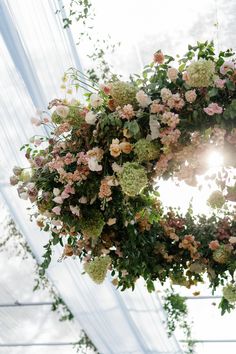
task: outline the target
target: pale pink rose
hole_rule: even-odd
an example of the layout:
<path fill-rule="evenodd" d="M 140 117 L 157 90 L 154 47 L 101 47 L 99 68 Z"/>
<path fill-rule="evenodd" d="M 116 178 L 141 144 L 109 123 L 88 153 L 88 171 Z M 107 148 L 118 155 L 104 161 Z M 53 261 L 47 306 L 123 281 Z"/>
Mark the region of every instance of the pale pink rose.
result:
<path fill-rule="evenodd" d="M 14 175 L 19 176 L 20 176 L 21 172 L 22 174 L 23 169 L 22 168 L 18 166 L 14 166 L 13 171 Z"/>
<path fill-rule="evenodd" d="M 178 76 L 178 70 L 175 68 L 171 68 L 173 67 L 169 68 L 168 67 L 167 74 L 168 78 L 173 82 L 176 81 L 176 80 Z"/>
<path fill-rule="evenodd" d="M 70 194 L 69 194 L 64 191 L 62 192 L 60 197 L 56 197 L 59 198 L 61 197 L 63 200 L 66 199 L 70 197 Z M 54 197 L 54 199 L 55 199 L 55 198 Z"/>
<path fill-rule="evenodd" d="M 211 241 L 208 246 L 209 246 L 210 249 L 214 251 L 215 250 L 217 250 L 220 246 L 219 242 L 217 241 L 219 240 L 213 240 L 215 241 Z"/>
<path fill-rule="evenodd" d="M 156 63 L 161 64 L 163 63 L 165 58 L 164 55 L 161 50 L 159 50 L 155 53 L 154 54 L 153 61 Z"/>
<path fill-rule="evenodd" d="M 151 102 L 151 100 L 149 96 L 142 90 L 141 90 L 137 92 L 136 97 L 137 100 L 140 106 L 143 108 L 147 107 Z"/>
<path fill-rule="evenodd" d="M 211 116 L 215 114 L 221 114 L 223 112 L 223 108 L 216 103 L 212 103 L 208 105 L 209 106 L 203 109 L 205 113 L 206 113 Z"/>
<path fill-rule="evenodd" d="M 75 194 L 75 190 L 74 187 L 70 186 L 72 185 L 67 184 L 65 187 L 64 191 L 69 194 Z"/>
<path fill-rule="evenodd" d="M 228 71 L 233 71 L 235 66 L 234 62 L 230 61 L 225 61 L 227 62 L 224 62 L 220 68 L 220 72 L 223 76 L 224 75 L 228 73 Z"/>
<path fill-rule="evenodd" d="M 215 80 L 215 86 L 218 88 L 223 89 L 226 82 L 227 81 L 219 78 Z"/>
<path fill-rule="evenodd" d="M 192 103 L 196 100 L 197 96 L 197 95 L 195 90 L 190 90 L 185 93 L 185 98 L 187 102 Z"/>
<path fill-rule="evenodd" d="M 62 204 L 63 202 L 63 200 L 61 196 L 58 196 L 54 198 L 53 197 L 53 201 L 58 204 Z"/>
<path fill-rule="evenodd" d="M 121 118 L 126 119 L 130 120 L 129 119 L 133 118 L 135 113 L 134 112 L 133 106 L 130 104 L 125 105 L 121 110 L 118 111 L 118 112 Z"/>
<path fill-rule="evenodd" d="M 232 236 L 229 238 L 229 242 L 232 244 L 236 244 L 236 236 Z"/>
<path fill-rule="evenodd" d="M 164 105 L 159 103 L 159 100 L 154 100 L 151 105 L 150 108 L 150 112 L 154 114 L 157 113 L 163 112 L 165 108 Z"/>
<path fill-rule="evenodd" d="M 57 215 L 60 215 L 61 211 L 61 207 L 59 206 L 57 206 L 53 208 L 52 211 L 54 213 Z"/>
<path fill-rule="evenodd" d="M 39 118 L 33 117 L 32 116 L 31 121 L 32 125 L 39 126 L 40 126 L 42 122 L 41 121 Z"/>
<path fill-rule="evenodd" d="M 10 184 L 13 186 L 17 185 L 19 181 L 18 177 L 17 177 L 14 175 L 10 177 Z"/>
<path fill-rule="evenodd" d="M 169 100 L 172 96 L 172 92 L 168 89 L 166 88 L 162 88 L 160 94 L 161 92 L 161 96 L 162 100 L 164 103 L 168 101 L 168 98 Z"/>
<path fill-rule="evenodd" d="M 62 105 L 58 105 L 56 108 L 56 110 L 55 110 L 57 114 L 58 115 L 63 118 L 66 118 L 68 116 L 69 112 L 69 107 L 67 106 Z"/>

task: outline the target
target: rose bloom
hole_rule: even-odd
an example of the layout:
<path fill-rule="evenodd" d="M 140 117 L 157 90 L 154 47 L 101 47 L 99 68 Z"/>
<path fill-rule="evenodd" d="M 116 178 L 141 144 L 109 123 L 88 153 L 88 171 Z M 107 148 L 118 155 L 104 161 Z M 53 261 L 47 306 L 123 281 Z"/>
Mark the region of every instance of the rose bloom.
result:
<path fill-rule="evenodd" d="M 226 82 L 227 81 L 219 78 L 215 80 L 215 86 L 218 88 L 223 89 Z"/>
<path fill-rule="evenodd" d="M 187 102 L 192 103 L 196 100 L 197 96 L 197 95 L 195 90 L 190 90 L 185 93 L 185 98 Z"/>
<path fill-rule="evenodd" d="M 112 84 L 108 83 L 109 84 L 101 84 L 100 87 L 103 92 L 107 95 L 109 95 L 112 87 Z"/>
<path fill-rule="evenodd" d="M 168 69 L 167 74 L 168 78 L 173 82 L 176 81 L 176 80 L 178 76 L 178 70 L 176 68 L 172 68 L 172 67 Z"/>
<path fill-rule="evenodd" d="M 161 96 L 162 100 L 164 103 L 168 101 L 168 98 L 169 100 L 172 96 L 172 92 L 168 89 L 166 88 L 162 88 L 161 91 Z"/>
<path fill-rule="evenodd" d="M 208 105 L 209 106 L 203 109 L 205 113 L 206 113 L 211 116 L 215 114 L 221 114 L 223 112 L 223 108 L 216 103 L 212 103 Z"/>
<path fill-rule="evenodd" d="M 140 106 L 143 108 L 147 107 L 151 102 L 151 100 L 147 94 L 142 90 L 141 90 L 137 92 L 136 97 L 137 100 Z"/>
<path fill-rule="evenodd" d="M 156 63 L 161 64 L 163 63 L 165 58 L 164 55 L 161 50 L 159 50 L 155 53 L 154 54 L 153 61 Z"/>
<path fill-rule="evenodd" d="M 123 110 L 119 110 L 119 114 L 121 118 L 128 119 L 128 120 L 132 118 L 133 116 L 134 118 L 134 113 L 133 106 L 130 104 L 125 105 L 122 109 Z"/>
<path fill-rule="evenodd" d="M 68 115 L 69 111 L 69 107 L 63 105 L 59 105 L 55 108 L 57 109 L 55 110 L 58 115 L 63 118 L 66 118 Z"/>
<path fill-rule="evenodd" d="M 236 237 L 235 236 L 232 236 L 229 238 L 229 242 L 232 244 L 236 244 Z"/>
<path fill-rule="evenodd" d="M 214 251 L 215 250 L 217 250 L 218 249 L 220 245 L 218 241 L 219 240 L 213 240 L 215 241 L 211 241 L 209 244 L 209 248 Z"/>
<path fill-rule="evenodd" d="M 121 142 L 119 145 L 123 153 L 128 154 L 132 151 L 132 145 L 128 142 Z"/>
<path fill-rule="evenodd" d="M 113 139 L 109 149 L 110 151 L 111 156 L 116 157 L 118 157 L 121 153 L 121 149 L 119 143 L 119 139 Z"/>
<path fill-rule="evenodd" d="M 151 113 L 156 114 L 154 113 L 159 113 L 164 111 L 164 105 L 160 104 L 159 101 L 160 100 L 154 100 L 151 105 L 150 109 Z"/>

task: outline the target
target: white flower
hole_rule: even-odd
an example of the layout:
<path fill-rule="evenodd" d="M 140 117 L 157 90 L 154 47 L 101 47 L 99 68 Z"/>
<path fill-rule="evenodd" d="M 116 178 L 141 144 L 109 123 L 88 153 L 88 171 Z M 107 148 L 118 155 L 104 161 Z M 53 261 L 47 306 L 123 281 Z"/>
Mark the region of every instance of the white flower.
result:
<path fill-rule="evenodd" d="M 66 118 L 69 112 L 69 107 L 67 106 L 62 105 L 58 105 L 56 108 L 56 110 L 55 110 L 58 115 L 63 118 Z"/>
<path fill-rule="evenodd" d="M 151 140 L 157 139 L 159 137 L 160 133 L 160 123 L 158 121 L 156 116 L 154 115 L 150 115 L 149 124 L 150 129 L 151 133 Z"/>
<path fill-rule="evenodd" d="M 167 102 L 169 98 L 173 97 L 172 96 L 172 92 L 168 89 L 166 88 L 162 88 L 161 90 L 161 94 L 162 100 L 163 102 Z"/>
<path fill-rule="evenodd" d="M 178 70 L 174 68 L 173 69 L 172 67 L 168 69 L 167 74 L 168 78 L 172 81 L 174 82 L 174 80 L 175 82 L 178 76 Z"/>
<path fill-rule="evenodd" d="M 101 97 L 98 95 L 94 93 L 94 95 L 93 93 L 90 97 L 90 103 L 93 108 L 97 108 L 101 105 L 103 101 Z"/>
<path fill-rule="evenodd" d="M 137 92 L 136 97 L 137 100 L 140 106 L 143 108 L 147 107 L 151 102 L 151 100 L 149 96 L 142 90 L 141 90 Z"/>
<path fill-rule="evenodd" d="M 91 171 L 101 171 L 102 169 L 102 165 L 99 165 L 98 161 L 96 157 L 92 157 L 88 159 L 88 166 Z"/>
<path fill-rule="evenodd" d="M 28 198 L 28 193 L 26 192 L 22 192 L 24 193 L 19 193 L 19 197 L 24 200 L 27 200 Z"/>
<path fill-rule="evenodd" d="M 85 120 L 87 124 L 94 125 L 96 123 L 97 119 L 96 113 L 95 115 L 94 113 L 90 111 L 90 112 L 87 113 L 85 117 Z"/>
<path fill-rule="evenodd" d="M 58 188 L 54 188 L 53 191 L 54 196 L 57 196 L 55 197 L 59 196 L 60 193 L 60 189 Z"/>

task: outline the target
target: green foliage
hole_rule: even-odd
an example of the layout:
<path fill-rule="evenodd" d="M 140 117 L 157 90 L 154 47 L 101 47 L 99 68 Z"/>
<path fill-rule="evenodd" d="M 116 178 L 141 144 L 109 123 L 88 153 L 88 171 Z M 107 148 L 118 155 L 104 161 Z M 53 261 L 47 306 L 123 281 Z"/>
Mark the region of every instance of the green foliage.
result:
<path fill-rule="evenodd" d="M 167 321 L 167 332 L 170 337 L 176 329 L 178 327 L 182 328 L 186 337 L 187 341 L 187 349 L 186 354 L 194 354 L 194 342 L 191 338 L 191 327 L 188 323 L 188 311 L 186 302 L 185 298 L 176 293 L 172 287 L 170 289 L 166 289 L 164 299 L 163 307 L 166 313 Z"/>

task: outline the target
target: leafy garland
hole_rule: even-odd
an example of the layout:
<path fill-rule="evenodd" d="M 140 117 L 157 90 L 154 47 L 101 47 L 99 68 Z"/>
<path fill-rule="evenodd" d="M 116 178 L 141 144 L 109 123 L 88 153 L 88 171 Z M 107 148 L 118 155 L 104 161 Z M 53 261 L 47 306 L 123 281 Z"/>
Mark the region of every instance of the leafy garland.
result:
<path fill-rule="evenodd" d="M 24 260 L 31 258 L 35 260 L 35 266 L 34 270 L 35 278 L 35 285 L 32 291 L 43 289 L 47 289 L 52 299 L 51 311 L 56 312 L 60 316 L 59 321 L 69 321 L 73 320 L 74 316 L 64 302 L 50 282 L 46 276 L 44 268 L 36 262 L 36 260 L 30 248 L 25 240 L 23 236 L 17 228 L 15 223 L 12 218 L 7 214 L 2 223 L 4 231 L 0 238 L 0 252 L 8 251 L 10 257 L 15 256 L 20 257 Z M 80 352 L 85 354 L 89 348 L 94 351 L 93 352 L 98 354 L 97 350 L 87 335 L 85 331 L 81 331 L 80 339 L 75 345 L 75 349 Z"/>

